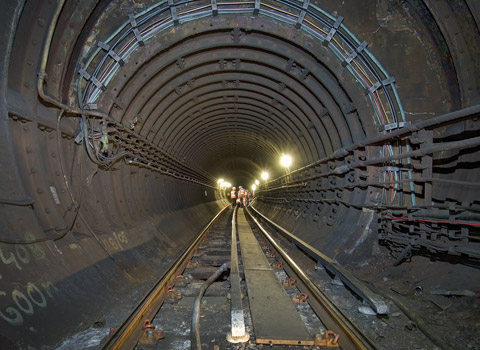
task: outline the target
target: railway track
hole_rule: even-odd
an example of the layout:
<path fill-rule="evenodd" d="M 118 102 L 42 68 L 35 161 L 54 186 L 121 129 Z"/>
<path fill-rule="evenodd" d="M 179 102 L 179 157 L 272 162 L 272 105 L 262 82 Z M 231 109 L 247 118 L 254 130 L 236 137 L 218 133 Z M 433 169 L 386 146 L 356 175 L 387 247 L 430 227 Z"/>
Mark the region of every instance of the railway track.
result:
<path fill-rule="evenodd" d="M 322 349 L 327 347 L 345 349 L 376 349 L 375 344 L 353 325 L 273 237 L 260 221 L 260 217 L 254 218 L 251 209 L 234 209 L 224 208 L 205 228 L 146 296 L 130 316 L 110 337 L 104 344 L 102 349 L 254 349 L 259 349 L 266 345 L 278 349 L 290 349 L 299 348 Z"/>

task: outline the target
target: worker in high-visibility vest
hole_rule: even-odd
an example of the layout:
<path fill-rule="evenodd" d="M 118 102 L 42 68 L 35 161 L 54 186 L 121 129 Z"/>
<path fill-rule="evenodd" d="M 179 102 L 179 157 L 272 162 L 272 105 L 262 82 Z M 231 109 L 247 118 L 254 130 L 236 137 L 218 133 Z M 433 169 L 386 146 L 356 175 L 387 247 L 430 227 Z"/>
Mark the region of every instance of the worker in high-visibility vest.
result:
<path fill-rule="evenodd" d="M 244 203 L 245 193 L 245 189 L 241 186 L 239 186 L 238 196 L 240 199 L 240 207 L 243 207 L 244 206 L 243 201 Z"/>
<path fill-rule="evenodd" d="M 236 187 L 233 187 L 231 191 L 232 208 L 234 208 L 236 205 L 236 197 L 237 199 Z"/>

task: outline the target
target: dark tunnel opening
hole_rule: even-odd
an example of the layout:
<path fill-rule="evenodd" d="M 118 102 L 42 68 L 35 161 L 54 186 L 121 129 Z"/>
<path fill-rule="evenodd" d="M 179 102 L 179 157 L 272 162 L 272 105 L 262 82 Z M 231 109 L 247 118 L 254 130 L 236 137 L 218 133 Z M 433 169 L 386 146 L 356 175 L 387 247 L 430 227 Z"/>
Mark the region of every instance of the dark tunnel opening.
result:
<path fill-rule="evenodd" d="M 255 208 L 328 256 L 353 269 L 366 280 L 378 276 L 395 284 L 422 280 L 425 288 L 479 290 L 479 156 L 480 48 L 480 8 L 475 1 L 386 0 L 376 1 L 257 1 L 253 2 L 155 1 L 8 1 L 0 5 L 3 23 L 0 96 L 2 164 L 0 254 L 0 344 L 14 348 L 58 346 L 66 337 L 90 327 L 109 307 L 123 312 L 142 297 L 139 291 L 151 285 L 181 251 L 227 202 L 230 188 L 219 187 L 218 178 L 249 188 L 258 180 Z M 278 164 L 282 153 L 293 156 L 293 164 L 287 169 Z M 269 180 L 260 179 L 261 171 L 269 171 Z"/>

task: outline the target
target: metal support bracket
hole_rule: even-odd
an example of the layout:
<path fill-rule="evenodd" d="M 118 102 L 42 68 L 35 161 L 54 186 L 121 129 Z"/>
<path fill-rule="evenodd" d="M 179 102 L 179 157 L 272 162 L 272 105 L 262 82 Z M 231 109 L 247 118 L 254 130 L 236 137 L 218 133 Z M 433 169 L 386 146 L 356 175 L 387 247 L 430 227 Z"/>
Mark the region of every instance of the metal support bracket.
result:
<path fill-rule="evenodd" d="M 285 71 L 288 72 L 291 70 L 295 63 L 294 59 L 290 58 L 287 63 L 286 66 Z"/>
<path fill-rule="evenodd" d="M 351 63 L 358 55 L 360 53 L 368 46 L 368 43 L 365 41 L 363 41 L 342 63 L 343 66 L 345 66 Z"/>
<path fill-rule="evenodd" d="M 343 16 L 339 16 L 336 20 L 333 26 L 330 30 L 329 32 L 322 43 L 323 46 L 328 46 L 333 37 L 336 33 L 344 18 Z"/>
<path fill-rule="evenodd" d="M 304 0 L 302 7 L 302 10 L 301 10 L 296 23 L 295 26 L 298 29 L 300 29 L 303 22 L 309 6 L 310 2 L 310 0 Z"/>
<path fill-rule="evenodd" d="M 111 50 L 109 45 L 101 41 L 99 41 L 97 45 L 104 50 L 108 52 L 106 53 L 113 59 L 121 66 L 125 65 L 124 64 L 124 62 L 122 58 L 115 52 L 114 52 L 112 48 Z"/>
<path fill-rule="evenodd" d="M 185 59 L 182 57 L 178 57 L 176 61 L 177 66 L 182 70 L 185 68 Z"/>
<path fill-rule="evenodd" d="M 173 0 L 168 0 L 168 4 L 170 8 L 172 20 L 173 20 L 174 25 L 178 25 L 179 24 L 179 20 L 178 18 L 176 6 L 174 4 Z"/>
<path fill-rule="evenodd" d="M 301 71 L 301 73 L 300 80 L 304 81 L 307 77 L 309 73 L 309 70 L 307 68 L 303 68 Z"/>
<path fill-rule="evenodd" d="M 144 44 L 145 44 L 142 36 L 138 28 L 138 25 L 135 18 L 134 14 L 128 14 L 130 25 L 132 26 L 134 35 L 135 35 L 136 39 L 138 42 L 139 46 L 144 46 Z"/>

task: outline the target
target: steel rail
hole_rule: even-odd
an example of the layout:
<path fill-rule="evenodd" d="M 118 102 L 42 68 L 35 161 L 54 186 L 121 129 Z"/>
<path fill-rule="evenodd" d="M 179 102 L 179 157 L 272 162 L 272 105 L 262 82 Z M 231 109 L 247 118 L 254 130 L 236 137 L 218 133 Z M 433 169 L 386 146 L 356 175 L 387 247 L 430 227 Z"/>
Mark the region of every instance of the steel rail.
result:
<path fill-rule="evenodd" d="M 317 315 L 327 328 L 332 330 L 340 336 L 339 343 L 343 350 L 362 350 L 377 349 L 376 344 L 359 330 L 335 305 L 313 282 L 306 274 L 286 252 L 261 225 L 255 217 L 254 217 L 247 208 L 246 211 L 269 242 L 280 255 L 285 263 L 283 267 L 289 275 L 297 277 L 297 287 L 303 292 L 309 294 L 308 302 Z"/>
<path fill-rule="evenodd" d="M 328 270 L 333 274 L 339 277 L 345 285 L 346 285 L 350 288 L 367 303 L 379 314 L 389 314 L 389 307 L 381 297 L 374 293 L 361 281 L 354 276 L 347 270 L 333 259 L 327 256 L 310 245 L 297 237 L 279 225 L 269 219 L 253 207 L 251 207 L 253 211 L 272 226 L 279 230 L 291 240 L 301 249 L 316 259 Z"/>
<path fill-rule="evenodd" d="M 193 252 L 205 235 L 208 230 L 216 221 L 220 216 L 229 206 L 229 205 L 220 210 L 211 220 L 184 251 L 176 261 L 141 301 L 130 315 L 107 341 L 102 347 L 102 350 L 120 349 L 122 350 L 133 349 L 136 345 L 141 336 L 142 331 L 142 325 L 145 320 L 151 320 L 157 313 L 166 297 L 167 286 L 171 284 L 175 277 L 186 265 Z"/>

